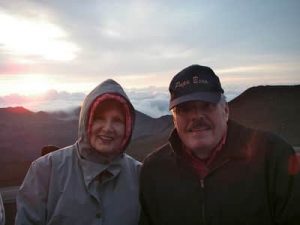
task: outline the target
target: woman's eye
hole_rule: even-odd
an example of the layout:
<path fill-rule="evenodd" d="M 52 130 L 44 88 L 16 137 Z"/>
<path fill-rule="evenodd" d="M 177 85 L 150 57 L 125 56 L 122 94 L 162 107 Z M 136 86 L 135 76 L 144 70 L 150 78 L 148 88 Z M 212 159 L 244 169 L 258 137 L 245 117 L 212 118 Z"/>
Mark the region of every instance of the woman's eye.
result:
<path fill-rule="evenodd" d="M 124 123 L 124 120 L 121 118 L 116 118 L 115 117 L 114 122 L 119 123 Z"/>
<path fill-rule="evenodd" d="M 103 121 L 104 119 L 102 116 L 98 115 L 97 114 L 94 118 L 94 121 Z"/>

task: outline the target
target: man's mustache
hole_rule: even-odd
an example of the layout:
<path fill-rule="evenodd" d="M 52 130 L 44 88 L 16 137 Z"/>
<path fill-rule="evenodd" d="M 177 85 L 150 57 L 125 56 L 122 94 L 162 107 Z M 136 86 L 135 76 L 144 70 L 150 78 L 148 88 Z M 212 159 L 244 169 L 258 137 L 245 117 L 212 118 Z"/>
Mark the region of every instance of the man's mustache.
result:
<path fill-rule="evenodd" d="M 188 131 L 192 131 L 194 130 L 206 128 L 206 129 L 211 128 L 211 126 L 209 122 L 203 119 L 196 119 L 196 120 L 192 122 L 192 124 L 188 127 Z"/>

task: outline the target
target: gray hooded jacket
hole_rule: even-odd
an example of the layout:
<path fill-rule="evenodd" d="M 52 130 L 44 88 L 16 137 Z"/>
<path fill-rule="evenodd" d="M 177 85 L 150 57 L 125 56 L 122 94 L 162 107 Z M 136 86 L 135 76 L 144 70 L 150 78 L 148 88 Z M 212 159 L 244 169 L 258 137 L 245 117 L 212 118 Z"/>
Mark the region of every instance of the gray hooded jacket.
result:
<path fill-rule="evenodd" d="M 5 215 L 4 206 L 2 201 L 1 192 L 0 195 L 0 225 L 5 225 Z"/>
<path fill-rule="evenodd" d="M 131 115 L 131 121 L 129 133 L 123 150 L 125 149 L 129 142 L 132 133 L 134 117 L 134 109 L 125 93 L 120 85 L 112 80 L 107 80 L 95 88 L 85 99 L 80 113 L 78 139 L 75 144 L 48 154 L 40 158 L 33 162 L 20 188 L 17 198 L 17 210 L 16 225 L 26 224 L 57 225 L 61 224 L 84 225 L 88 224 L 91 225 L 133 225 L 138 224 L 140 209 L 138 198 L 138 183 L 140 167 L 140 163 L 124 153 L 120 153 L 112 162 L 108 163 L 103 156 L 93 150 L 89 143 L 88 132 L 87 133 L 90 110 L 96 99 L 105 94 L 109 94 L 120 96 L 128 105 Z M 99 174 L 104 171 L 111 175 L 98 180 Z"/>

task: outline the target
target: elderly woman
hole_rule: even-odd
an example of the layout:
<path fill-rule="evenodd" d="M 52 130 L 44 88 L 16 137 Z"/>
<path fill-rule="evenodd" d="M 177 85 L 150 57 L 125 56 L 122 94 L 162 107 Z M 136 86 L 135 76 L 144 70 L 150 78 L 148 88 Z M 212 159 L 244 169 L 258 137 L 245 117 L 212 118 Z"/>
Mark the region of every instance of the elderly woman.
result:
<path fill-rule="evenodd" d="M 48 154 L 33 162 L 20 189 L 17 199 L 17 208 L 16 225 L 32 224 L 49 225 L 69 224 L 76 225 L 96 224 L 111 225 L 137 225 L 139 216 L 140 208 L 138 200 L 138 182 L 140 167 L 140 163 L 124 153 L 131 138 L 135 116 L 134 109 L 128 98 L 120 85 L 112 80 L 106 80 L 94 89 L 85 99 L 82 106 L 79 121 L 78 141 L 72 145 Z"/>

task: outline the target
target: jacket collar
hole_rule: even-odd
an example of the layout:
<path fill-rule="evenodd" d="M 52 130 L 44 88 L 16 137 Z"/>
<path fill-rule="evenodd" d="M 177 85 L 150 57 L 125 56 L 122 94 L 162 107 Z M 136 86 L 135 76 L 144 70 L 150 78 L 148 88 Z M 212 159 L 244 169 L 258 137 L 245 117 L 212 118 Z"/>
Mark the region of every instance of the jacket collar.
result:
<path fill-rule="evenodd" d="M 110 179 L 114 179 L 115 178 L 120 174 L 122 165 L 122 160 L 124 156 L 123 154 L 114 159 L 113 161 L 108 164 L 101 163 L 97 162 L 98 163 L 82 158 L 80 155 L 77 148 L 76 154 L 79 161 L 79 164 L 81 168 L 83 175 L 84 181 L 87 188 L 93 180 L 100 174 L 105 171 L 107 171 L 112 175 Z"/>

